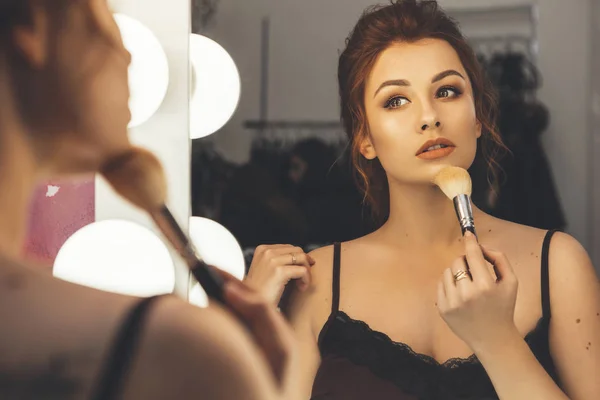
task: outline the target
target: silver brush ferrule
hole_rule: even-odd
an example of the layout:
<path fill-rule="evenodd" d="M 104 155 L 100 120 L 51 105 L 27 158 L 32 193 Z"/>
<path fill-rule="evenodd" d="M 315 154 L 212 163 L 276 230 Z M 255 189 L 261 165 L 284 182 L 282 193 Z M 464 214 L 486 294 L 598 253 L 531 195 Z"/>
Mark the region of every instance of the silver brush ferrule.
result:
<path fill-rule="evenodd" d="M 471 203 L 469 196 L 465 194 L 461 194 L 454 198 L 453 202 L 458 219 L 461 227 L 461 231 L 464 236 L 466 231 L 470 231 L 476 236 L 475 226 L 474 221 Z"/>

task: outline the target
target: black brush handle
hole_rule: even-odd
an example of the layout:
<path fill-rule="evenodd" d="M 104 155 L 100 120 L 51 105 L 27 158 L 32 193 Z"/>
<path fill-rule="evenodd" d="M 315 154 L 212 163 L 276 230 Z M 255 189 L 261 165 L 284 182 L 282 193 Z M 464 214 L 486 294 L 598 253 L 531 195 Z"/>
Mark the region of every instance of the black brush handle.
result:
<path fill-rule="evenodd" d="M 159 228 L 168 240 L 182 257 L 188 266 L 192 274 L 205 291 L 209 297 L 225 305 L 223 289 L 224 285 L 224 280 L 213 267 L 204 262 L 198 254 L 195 247 L 192 242 L 176 220 L 166 205 L 163 205 L 158 213 L 152 213 L 152 217 Z"/>
<path fill-rule="evenodd" d="M 191 270 L 192 276 L 198 281 L 209 297 L 218 301 L 222 304 L 226 304 L 224 297 L 224 280 L 214 269 L 204 262 L 199 259 L 195 266 Z"/>

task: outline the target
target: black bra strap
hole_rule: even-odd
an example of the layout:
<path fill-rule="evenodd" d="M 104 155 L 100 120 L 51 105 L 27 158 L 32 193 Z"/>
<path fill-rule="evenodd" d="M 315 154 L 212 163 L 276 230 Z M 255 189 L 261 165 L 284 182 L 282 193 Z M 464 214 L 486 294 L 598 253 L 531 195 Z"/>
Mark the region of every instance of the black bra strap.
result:
<path fill-rule="evenodd" d="M 332 286 L 332 314 L 337 312 L 339 310 L 340 292 L 340 273 L 341 243 L 337 242 L 334 245 L 333 275 Z"/>
<path fill-rule="evenodd" d="M 550 301 L 549 294 L 549 252 L 551 239 L 553 235 L 557 230 L 549 230 L 546 234 L 544 240 L 542 249 L 541 268 L 541 284 L 542 306 L 543 318 L 550 320 L 551 315 Z"/>
<path fill-rule="evenodd" d="M 143 299 L 132 309 L 119 330 L 109 354 L 101 372 L 96 389 L 92 394 L 91 399 L 96 400 L 112 400 L 120 397 L 124 382 L 133 361 L 138 346 L 140 342 L 139 338 L 151 305 L 160 296 L 156 296 Z"/>

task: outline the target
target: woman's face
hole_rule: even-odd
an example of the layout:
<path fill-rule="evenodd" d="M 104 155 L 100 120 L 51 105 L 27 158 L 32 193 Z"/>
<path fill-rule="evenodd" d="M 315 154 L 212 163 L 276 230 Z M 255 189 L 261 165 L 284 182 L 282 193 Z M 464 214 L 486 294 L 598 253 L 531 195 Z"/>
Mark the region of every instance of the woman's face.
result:
<path fill-rule="evenodd" d="M 366 82 L 364 100 L 370 136 L 361 143 L 361 152 L 368 160 L 378 157 L 390 180 L 405 184 L 429 183 L 440 169 L 447 165 L 457 166 L 467 169 L 475 158 L 477 138 L 481 135 L 481 124 L 477 121 L 472 90 L 467 74 L 455 50 L 446 41 L 435 39 L 424 39 L 411 43 L 398 43 L 391 46 L 379 55 Z M 422 152 L 427 142 L 438 140 L 441 145 Z"/>
<path fill-rule="evenodd" d="M 64 132 L 53 136 L 51 167 L 61 173 L 82 172 L 98 169 L 105 160 L 129 147 L 128 132 L 127 127 L 131 117 L 128 104 L 129 99 L 128 72 L 131 57 L 124 47 L 119 29 L 105 0 L 88 0 L 89 9 L 84 6 L 75 5 L 67 14 L 65 26 L 58 34 L 54 62 L 66 102 L 71 110 L 71 114 L 64 117 L 69 121 Z"/>

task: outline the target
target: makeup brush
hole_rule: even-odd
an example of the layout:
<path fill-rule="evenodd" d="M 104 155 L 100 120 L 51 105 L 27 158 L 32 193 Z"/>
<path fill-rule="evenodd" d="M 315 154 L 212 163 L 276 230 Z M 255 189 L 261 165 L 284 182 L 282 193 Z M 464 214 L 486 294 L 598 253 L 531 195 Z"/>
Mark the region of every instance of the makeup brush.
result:
<path fill-rule="evenodd" d="M 454 207 L 461 227 L 461 231 L 464 236 L 466 231 L 470 231 L 477 237 L 475 228 L 470 196 L 472 193 L 472 182 L 469 173 L 463 168 L 452 166 L 448 166 L 441 170 L 435 177 L 433 181 L 444 193 L 447 197 L 453 201 Z"/>
<path fill-rule="evenodd" d="M 164 235 L 185 261 L 193 275 L 201 285 L 209 297 L 224 303 L 223 294 L 223 286 L 224 282 L 221 276 L 216 273 L 213 268 L 203 261 L 188 236 L 182 229 L 166 205 L 167 191 L 167 182 L 162 165 L 155 155 L 145 149 L 134 147 L 125 153 L 109 161 L 100 171 L 103 176 L 116 192 L 131 203 L 149 213 L 151 217 Z"/>

